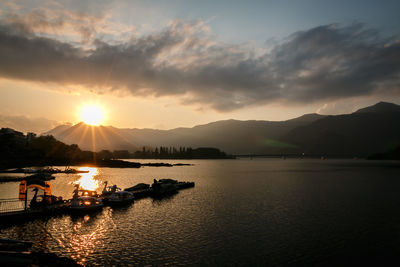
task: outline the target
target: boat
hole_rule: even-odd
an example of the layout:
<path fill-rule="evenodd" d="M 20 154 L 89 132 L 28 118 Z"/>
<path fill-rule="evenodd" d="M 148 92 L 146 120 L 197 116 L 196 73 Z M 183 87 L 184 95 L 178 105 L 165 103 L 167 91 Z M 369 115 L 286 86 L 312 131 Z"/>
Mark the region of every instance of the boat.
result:
<path fill-rule="evenodd" d="M 140 183 L 136 185 L 125 189 L 123 190 L 128 191 L 133 191 L 146 190 L 150 189 L 150 185 L 148 184 L 142 183 Z"/>
<path fill-rule="evenodd" d="M 71 212 L 84 213 L 98 211 L 102 209 L 104 205 L 101 199 L 94 197 L 87 196 L 83 196 L 72 200 L 70 204 L 69 209 Z"/>
<path fill-rule="evenodd" d="M 79 189 L 79 185 L 75 185 L 75 188 L 73 197 L 70 203 L 69 210 L 70 211 L 74 213 L 85 213 L 98 211 L 102 209 L 104 205 L 102 201 L 103 200 L 98 197 L 98 195 L 96 191 L 86 190 L 81 190 Z"/>
<path fill-rule="evenodd" d="M 151 187 L 153 191 L 152 192 L 153 196 L 158 197 L 171 194 L 177 193 L 178 188 L 177 184 L 179 183 L 175 180 L 169 179 L 159 179 L 158 182 L 155 178 Z"/>
<path fill-rule="evenodd" d="M 50 183 L 42 179 L 27 179 L 21 181 L 19 185 L 19 201 L 25 201 L 25 211 L 28 207 L 27 202 L 28 189 L 33 188 L 34 195 L 29 204 L 29 210 L 39 210 L 43 212 L 51 211 L 65 204 L 65 201 L 60 197 L 52 195 L 52 187 Z M 38 195 L 39 190 L 43 190 L 43 195 Z"/>
<path fill-rule="evenodd" d="M 122 190 L 115 185 L 111 186 L 107 186 L 108 182 L 106 180 L 105 185 L 101 196 L 105 205 L 114 206 L 125 205 L 133 202 L 134 200 L 134 194 L 130 192 L 123 190 Z"/>
<path fill-rule="evenodd" d="M 172 194 L 177 193 L 177 191 L 182 189 L 191 188 L 195 186 L 195 182 L 181 182 L 176 180 L 170 179 L 161 179 L 157 180 L 155 178 L 152 185 L 147 184 L 143 183 L 140 183 L 134 186 L 123 189 L 126 191 L 132 192 L 134 195 L 136 200 L 139 199 L 151 196 L 155 198 L 159 198 L 168 195 Z"/>
<path fill-rule="evenodd" d="M 20 182 L 18 198 L 6 199 L 0 199 L 0 225 L 13 225 L 17 223 L 36 218 L 43 218 L 46 216 L 51 216 L 63 213 L 69 205 L 59 195 L 59 197 L 52 195 L 51 189 L 51 185 L 49 182 L 39 179 L 25 179 Z M 29 189 L 33 189 L 34 194 L 29 202 L 28 193 Z M 40 190 L 44 193 L 39 195 Z"/>
<path fill-rule="evenodd" d="M 78 190 L 78 196 L 81 197 L 85 197 L 89 196 L 91 197 L 100 198 L 100 196 L 97 192 L 93 190 L 79 189 Z"/>
<path fill-rule="evenodd" d="M 41 210 L 42 212 L 51 211 L 52 211 L 61 207 L 65 206 L 65 201 L 61 198 L 63 197 L 57 197 L 53 195 L 47 195 L 45 194 L 38 196 L 38 188 L 34 188 L 34 195 L 30 202 L 29 207 L 32 210 Z"/>
<path fill-rule="evenodd" d="M 106 205 L 113 206 L 124 205 L 135 202 L 134 201 L 134 197 L 133 193 L 126 191 L 118 191 L 108 196 L 103 198 L 104 204 Z"/>

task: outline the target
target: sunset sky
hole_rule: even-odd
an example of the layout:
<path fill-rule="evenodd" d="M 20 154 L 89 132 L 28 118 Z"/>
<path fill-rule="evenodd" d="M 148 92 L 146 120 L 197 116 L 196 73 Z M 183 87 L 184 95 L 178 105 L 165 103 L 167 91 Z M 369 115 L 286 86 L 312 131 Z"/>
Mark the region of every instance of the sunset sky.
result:
<path fill-rule="evenodd" d="M 294 1 L 89 1 L 0 1 L 0 127 L 13 127 L 19 130 L 42 132 L 64 122 L 76 123 L 82 120 L 81 110 L 88 105 L 101 107 L 105 117 L 101 124 L 127 128 L 151 128 L 166 129 L 185 127 L 226 119 L 286 120 L 307 113 L 335 114 L 352 112 L 359 108 L 381 101 L 400 103 L 400 1 L 330 1 L 314 0 Z"/>

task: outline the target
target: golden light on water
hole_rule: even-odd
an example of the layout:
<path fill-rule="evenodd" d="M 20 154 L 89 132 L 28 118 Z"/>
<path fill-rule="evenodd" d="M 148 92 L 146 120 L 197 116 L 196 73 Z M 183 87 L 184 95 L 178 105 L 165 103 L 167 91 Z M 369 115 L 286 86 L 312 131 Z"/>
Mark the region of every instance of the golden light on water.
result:
<path fill-rule="evenodd" d="M 65 227 L 64 232 L 69 233 L 62 237 L 60 241 L 63 246 L 64 244 L 72 258 L 79 264 L 84 265 L 88 258 L 92 256 L 97 250 L 104 248 L 104 242 L 110 230 L 115 228 L 112 218 L 111 210 L 104 210 L 101 216 L 95 217 L 87 215 L 79 218 L 75 221 L 71 220 L 72 224 L 68 224 L 62 225 Z"/>
<path fill-rule="evenodd" d="M 81 167 L 77 170 L 84 171 L 90 171 L 87 173 L 79 173 L 80 179 L 74 182 L 74 184 L 79 184 L 80 186 L 80 188 L 87 190 L 94 190 L 98 189 L 100 184 L 99 181 L 94 179 L 94 178 L 98 173 L 98 169 L 95 167 Z"/>

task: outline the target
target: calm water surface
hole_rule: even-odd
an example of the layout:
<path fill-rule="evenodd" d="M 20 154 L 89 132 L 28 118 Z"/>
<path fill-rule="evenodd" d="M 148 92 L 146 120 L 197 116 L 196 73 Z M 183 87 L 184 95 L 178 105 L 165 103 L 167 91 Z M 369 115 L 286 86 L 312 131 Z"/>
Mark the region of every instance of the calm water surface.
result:
<path fill-rule="evenodd" d="M 397 259 L 400 252 L 400 164 L 392 162 L 379 162 L 348 160 L 237 159 L 229 160 L 167 161 L 171 162 L 188 162 L 196 165 L 191 166 L 127 169 L 102 168 L 92 169 L 94 180 L 76 175 L 57 174 L 52 182 L 54 195 L 72 198 L 73 183 L 79 180 L 91 186 L 102 186 L 103 180 L 125 189 L 140 182 L 151 183 L 154 178 L 167 178 L 196 182 L 196 187 L 184 190 L 173 196 L 162 200 L 145 199 L 136 201 L 133 205 L 117 209 L 106 208 L 94 215 L 72 217 L 67 215 L 44 220 L 37 220 L 0 230 L 0 237 L 33 241 L 35 250 L 48 251 L 72 258 L 83 264 L 94 265 L 291 265 L 385 264 Z M 0 187 L 1 198 L 17 197 L 18 183 L 2 183 Z"/>

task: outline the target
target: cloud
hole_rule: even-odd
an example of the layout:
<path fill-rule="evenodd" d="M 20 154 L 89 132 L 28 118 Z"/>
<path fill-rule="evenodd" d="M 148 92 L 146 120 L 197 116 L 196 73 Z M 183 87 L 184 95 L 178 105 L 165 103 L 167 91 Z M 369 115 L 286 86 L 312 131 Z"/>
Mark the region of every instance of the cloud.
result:
<path fill-rule="evenodd" d="M 89 46 L 97 38 L 107 39 L 111 36 L 123 40 L 127 33 L 131 34 L 135 33 L 135 27 L 131 26 L 127 26 L 110 20 L 111 15 L 103 11 L 99 12 L 94 15 L 83 11 L 71 11 L 61 6 L 56 8 L 41 7 L 35 8 L 30 13 L 22 13 L 10 12 L 3 15 L 3 22 L 11 26 L 16 31 L 23 34 L 33 34 L 37 36 L 47 37 L 56 40 L 62 41 L 69 40 L 77 45 L 84 46 Z"/>
<path fill-rule="evenodd" d="M 50 120 L 43 118 L 32 118 L 24 116 L 17 116 L 1 115 L 0 113 L 0 127 L 9 128 L 23 132 L 33 132 L 39 134 L 47 131 L 61 124 L 56 121 Z"/>
<path fill-rule="evenodd" d="M 229 111 L 249 106 L 263 105 L 273 102 L 292 103 L 296 104 L 334 100 L 377 94 L 385 94 L 400 95 L 400 42 L 395 37 L 387 38 L 380 36 L 379 32 L 365 28 L 362 24 L 342 25 L 326 25 L 295 33 L 262 54 L 246 45 L 235 45 L 218 42 L 205 22 L 200 20 L 191 22 L 173 21 L 161 31 L 138 37 L 134 34 L 127 40 L 110 42 L 100 38 L 97 32 L 89 27 L 86 34 L 92 40 L 89 47 L 39 34 L 35 30 L 21 31 L 21 25 L 28 25 L 22 20 L 12 23 L 2 21 L 0 28 L 0 77 L 72 85 L 80 85 L 98 93 L 107 93 L 128 94 L 139 97 L 154 96 L 176 96 L 182 104 L 206 106 L 219 111 Z M 39 25 L 47 25 L 42 20 Z"/>

